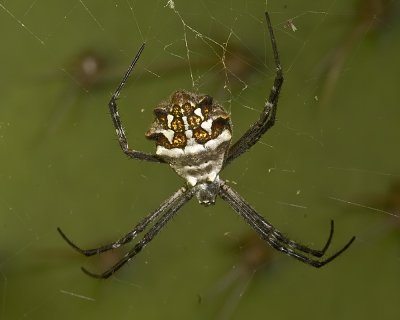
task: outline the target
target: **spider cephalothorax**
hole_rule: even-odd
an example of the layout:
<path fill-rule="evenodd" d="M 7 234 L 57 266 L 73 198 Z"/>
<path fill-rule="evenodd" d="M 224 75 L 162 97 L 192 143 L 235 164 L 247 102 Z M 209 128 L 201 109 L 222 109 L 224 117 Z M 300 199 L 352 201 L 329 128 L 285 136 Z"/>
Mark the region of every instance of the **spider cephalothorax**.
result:
<path fill-rule="evenodd" d="M 155 141 L 157 148 L 155 155 L 130 149 L 120 118 L 117 107 L 117 100 L 123 87 L 128 79 L 144 48 L 144 43 L 141 47 L 109 102 L 112 119 L 122 151 L 131 158 L 141 160 L 169 164 L 175 172 L 186 180 L 186 185 L 182 187 L 166 200 L 153 212 L 149 214 L 121 239 L 94 249 L 82 249 L 77 246 L 58 228 L 60 235 L 77 251 L 87 256 L 98 254 L 117 248 L 130 242 L 146 229 L 150 228 L 140 241 L 116 264 L 101 274 L 94 274 L 82 268 L 84 272 L 93 277 L 107 278 L 138 254 L 159 232 L 168 221 L 172 219 L 182 206 L 195 196 L 202 205 L 214 204 L 217 195 L 224 200 L 270 245 L 277 250 L 305 263 L 318 268 L 332 261 L 348 248 L 356 237 L 351 238 L 346 245 L 328 258 L 322 259 L 331 242 L 334 229 L 333 221 L 328 239 L 324 247 L 320 250 L 313 249 L 288 238 L 261 216 L 232 188 L 219 178 L 220 171 L 238 157 L 252 147 L 275 122 L 278 99 L 283 81 L 283 75 L 271 22 L 268 13 L 265 14 L 273 51 L 276 73 L 274 83 L 259 118 L 234 144 L 230 145 L 232 131 L 229 114 L 208 95 L 199 95 L 182 90 L 174 92 L 169 101 L 160 104 L 154 111 L 156 117 L 146 136 Z"/>
<path fill-rule="evenodd" d="M 162 103 L 154 110 L 156 118 L 146 135 L 150 139 L 155 140 L 157 148 L 156 153 L 175 170 L 177 174 L 184 178 L 191 187 L 201 183 L 210 183 L 214 182 L 222 168 L 224 159 L 231 140 L 231 127 L 229 115 L 221 106 L 213 103 L 213 99 L 206 95 L 199 95 L 182 90 L 179 90 L 172 94 L 170 101 Z"/>

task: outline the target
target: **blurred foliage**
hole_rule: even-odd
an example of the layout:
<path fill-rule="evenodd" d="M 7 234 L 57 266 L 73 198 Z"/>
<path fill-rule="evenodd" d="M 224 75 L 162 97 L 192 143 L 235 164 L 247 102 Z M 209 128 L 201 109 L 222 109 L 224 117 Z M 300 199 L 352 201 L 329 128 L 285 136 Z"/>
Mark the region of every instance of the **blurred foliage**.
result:
<path fill-rule="evenodd" d="M 324 243 L 330 219 L 334 219 L 336 228 L 332 252 L 354 234 L 358 238 L 350 250 L 332 264 L 317 270 L 275 252 L 264 255 L 267 267 L 246 273 L 243 255 L 226 247 L 242 248 L 241 235 L 250 229 L 220 200 L 214 207 L 204 208 L 192 200 L 140 255 L 106 282 L 86 277 L 78 268 L 83 265 L 102 271 L 124 254 L 123 250 L 90 259 L 79 256 L 57 234 L 56 227 L 60 226 L 79 244 L 86 247 L 97 246 L 120 237 L 183 183 L 167 166 L 129 161 L 119 149 L 108 113 L 107 102 L 141 43 L 146 42 L 146 49 L 119 101 L 123 120 L 132 146 L 150 153 L 155 147 L 143 137 L 153 118 L 152 109 L 176 89 L 183 88 L 212 95 L 231 112 L 236 139 L 257 118 L 272 84 L 274 73 L 270 47 L 264 20 L 265 2 L 248 0 L 214 1 L 73 1 L 4 1 L 0 2 L 0 27 L 3 34 L 0 81 L 2 96 L 0 111 L 0 319 L 149 319 L 266 318 L 293 319 L 398 319 L 397 295 L 400 278 L 400 242 L 398 209 L 393 209 L 393 190 L 390 186 L 399 178 L 399 72 L 400 34 L 399 1 L 377 0 L 267 1 L 286 75 L 278 110 L 278 124 L 252 149 L 221 174 L 263 215 L 291 238 L 318 248 Z M 237 266 L 245 276 L 245 287 L 233 284 L 231 293 L 212 294 L 225 274 Z"/>

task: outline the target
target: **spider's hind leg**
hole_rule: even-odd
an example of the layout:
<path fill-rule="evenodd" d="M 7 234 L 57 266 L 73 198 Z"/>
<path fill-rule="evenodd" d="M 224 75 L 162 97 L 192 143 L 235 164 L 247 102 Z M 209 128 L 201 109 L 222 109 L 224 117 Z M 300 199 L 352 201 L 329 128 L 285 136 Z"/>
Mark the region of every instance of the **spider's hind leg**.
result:
<path fill-rule="evenodd" d="M 270 91 L 269 96 L 260 115 L 258 120 L 231 146 L 225 159 L 224 166 L 228 165 L 232 161 L 251 148 L 264 134 L 267 131 L 275 124 L 278 100 L 283 82 L 284 79 L 275 37 L 271 21 L 268 12 L 265 12 L 268 30 L 270 35 L 271 44 L 273 52 L 275 67 L 275 77 L 273 85 Z"/>
<path fill-rule="evenodd" d="M 117 100 L 119 97 L 121 91 L 131 74 L 141 54 L 144 49 L 145 43 L 140 48 L 135 57 L 129 66 L 124 76 L 110 100 L 108 104 L 110 111 L 111 116 L 116 132 L 120 146 L 123 152 L 129 157 L 134 159 L 155 162 L 159 162 L 164 163 L 165 161 L 161 158 L 156 155 L 148 154 L 137 150 L 129 149 L 128 142 L 126 135 L 123 128 L 118 110 Z"/>

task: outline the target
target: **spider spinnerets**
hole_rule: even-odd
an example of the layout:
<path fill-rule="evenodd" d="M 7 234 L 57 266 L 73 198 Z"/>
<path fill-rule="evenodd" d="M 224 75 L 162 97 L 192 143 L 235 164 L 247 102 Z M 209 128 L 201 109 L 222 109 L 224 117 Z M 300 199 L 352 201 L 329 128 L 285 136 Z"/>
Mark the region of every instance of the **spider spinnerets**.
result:
<path fill-rule="evenodd" d="M 144 48 L 144 43 L 140 48 L 108 104 L 113 122 L 121 149 L 129 157 L 133 159 L 169 164 L 178 175 L 185 179 L 187 183 L 161 204 L 157 209 L 146 216 L 130 231 L 117 241 L 92 249 L 82 249 L 75 244 L 58 228 L 59 233 L 70 246 L 85 256 L 91 256 L 118 248 L 132 241 L 141 233 L 148 229 L 144 235 L 123 258 L 105 272 L 97 274 L 82 268 L 85 273 L 95 278 L 108 278 L 139 253 L 177 213 L 182 206 L 195 196 L 202 205 L 214 204 L 217 196 L 226 201 L 255 231 L 264 240 L 275 249 L 302 262 L 318 268 L 332 261 L 345 251 L 355 241 L 354 236 L 339 250 L 327 258 L 323 258 L 331 242 L 334 231 L 334 224 L 331 220 L 329 237 L 321 250 L 314 249 L 290 239 L 260 215 L 231 187 L 219 178 L 220 171 L 234 160 L 252 147 L 275 122 L 278 100 L 283 81 L 283 75 L 273 29 L 268 12 L 265 16 L 270 37 L 276 73 L 273 85 L 259 118 L 234 144 L 230 144 L 232 134 L 229 114 L 208 95 L 199 95 L 183 90 L 175 91 L 168 102 L 161 103 L 154 111 L 156 117 L 146 136 L 157 144 L 156 154 L 149 154 L 129 148 L 127 139 L 118 113 L 117 100 L 121 91 L 133 70 Z"/>

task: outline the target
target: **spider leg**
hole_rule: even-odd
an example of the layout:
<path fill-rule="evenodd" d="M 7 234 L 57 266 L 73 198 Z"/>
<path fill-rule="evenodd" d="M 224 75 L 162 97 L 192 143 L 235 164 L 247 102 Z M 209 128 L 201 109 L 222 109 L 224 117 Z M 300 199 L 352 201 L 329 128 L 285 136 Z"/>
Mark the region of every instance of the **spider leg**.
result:
<path fill-rule="evenodd" d="M 129 149 L 128 145 L 128 141 L 124 131 L 118 111 L 117 100 L 119 97 L 121 91 L 127 81 L 137 62 L 141 54 L 144 49 L 145 44 L 142 45 L 130 65 L 124 76 L 110 100 L 108 104 L 110 111 L 112 119 L 116 132 L 120 146 L 122 150 L 125 154 L 131 158 L 141 160 L 164 163 L 165 161 L 156 155 L 149 154 L 139 151 Z"/>
<path fill-rule="evenodd" d="M 248 129 L 238 141 L 232 145 L 228 151 L 228 153 L 223 166 L 225 166 L 252 147 L 262 136 L 266 131 L 274 125 L 276 116 L 277 106 L 279 96 L 282 84 L 283 84 L 283 74 L 275 38 L 272 26 L 268 12 L 265 13 L 268 29 L 269 31 L 274 58 L 276 73 L 274 83 L 271 89 L 268 100 L 266 102 L 263 110 L 258 121 L 253 124 L 250 129 Z"/>
<path fill-rule="evenodd" d="M 258 214 L 240 195 L 230 187 L 225 184 L 222 184 L 219 191 L 219 195 L 240 215 L 244 218 L 249 225 L 265 240 L 274 248 L 303 262 L 318 268 L 333 260 L 346 250 L 352 243 L 356 239 L 353 236 L 348 243 L 340 250 L 325 260 L 320 260 L 308 257 L 307 255 L 312 255 L 319 258 L 323 256 L 330 243 L 333 233 L 333 223 L 331 220 L 331 232 L 326 244 L 322 250 L 314 250 L 287 238 L 284 236 L 274 227 Z"/>
<path fill-rule="evenodd" d="M 89 249 L 82 249 L 69 239 L 60 228 L 57 228 L 58 231 L 63 238 L 69 245 L 80 253 L 86 256 L 90 256 L 108 251 L 119 247 L 132 241 L 137 235 L 145 230 L 148 225 L 156 219 L 177 201 L 187 192 L 186 188 L 181 188 L 176 192 L 172 196 L 162 203 L 158 209 L 148 215 L 144 218 L 136 225 L 134 229 L 130 231 L 124 236 L 120 239 L 116 241 L 109 244 L 104 245 L 97 248 Z"/>
<path fill-rule="evenodd" d="M 278 230 L 274 227 L 254 210 L 253 209 L 254 213 L 251 217 L 254 223 L 258 224 L 261 230 L 267 234 L 271 234 L 275 237 L 281 242 L 282 242 L 288 246 L 305 253 L 310 254 L 316 257 L 322 257 L 328 249 L 330 244 L 333 237 L 334 229 L 334 222 L 335 221 L 331 220 L 330 227 L 330 231 L 329 236 L 324 246 L 321 250 L 317 250 L 312 248 L 310 248 L 304 245 L 289 239 Z"/>
<path fill-rule="evenodd" d="M 316 257 L 321 257 L 324 255 L 330 244 L 333 236 L 334 230 L 334 224 L 333 220 L 331 220 L 329 237 L 324 246 L 323 249 L 319 250 L 313 249 L 289 239 L 267 221 L 245 202 L 245 200 L 238 194 L 231 189 L 232 193 L 237 196 L 235 197 L 241 198 L 242 203 L 245 205 L 241 210 L 250 210 L 251 212 L 250 218 L 253 224 L 257 225 L 259 232 L 269 235 L 276 238 L 279 241 L 290 247 L 300 251 L 304 253 L 312 255 Z M 228 186 L 225 187 L 229 188 Z"/>
<path fill-rule="evenodd" d="M 272 237 L 266 237 L 262 236 L 262 238 L 266 240 L 271 246 L 277 250 L 282 252 L 300 261 L 310 265 L 314 267 L 319 268 L 330 262 L 336 258 L 347 249 L 352 244 L 355 239 L 354 235 L 350 240 L 344 247 L 328 258 L 324 260 L 319 260 L 308 257 L 302 254 L 298 253 L 294 251 L 289 247 L 286 247 L 276 241 L 276 238 Z"/>
<path fill-rule="evenodd" d="M 153 226 L 135 246 L 119 261 L 113 266 L 104 272 L 100 274 L 93 273 L 82 267 L 82 271 L 88 275 L 97 278 L 101 278 L 105 279 L 109 277 L 118 270 L 125 264 L 133 258 L 154 238 L 167 223 L 170 219 L 171 220 L 183 205 L 189 200 L 193 197 L 194 193 L 193 189 L 189 189 L 182 192 L 179 197 L 175 198 L 175 202 L 165 211 L 157 222 Z"/>

